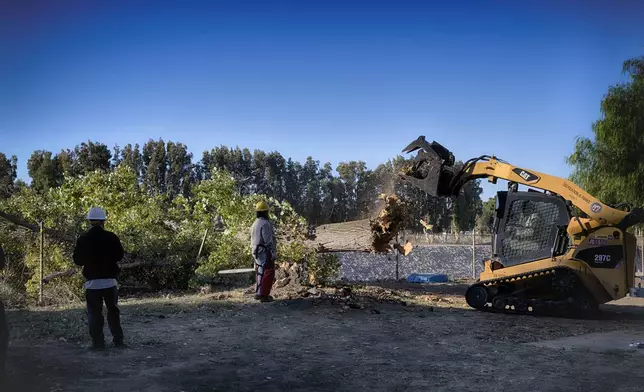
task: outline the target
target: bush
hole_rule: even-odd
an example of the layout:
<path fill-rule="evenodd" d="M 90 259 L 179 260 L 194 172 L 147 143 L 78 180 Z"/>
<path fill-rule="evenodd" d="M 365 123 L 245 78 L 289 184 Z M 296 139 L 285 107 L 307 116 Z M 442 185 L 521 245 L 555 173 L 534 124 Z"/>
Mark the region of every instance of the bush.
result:
<path fill-rule="evenodd" d="M 234 180 L 226 171 L 214 170 L 210 179 L 201 182 L 193 187 L 190 198 L 179 196 L 170 201 L 161 196 L 151 195 L 140 184 L 136 173 L 126 166 L 120 166 L 108 173 L 98 171 L 74 178 L 66 178 L 62 186 L 40 193 L 28 188 L 22 188 L 9 199 L 0 201 L 0 209 L 18 216 L 32 223 L 42 220 L 45 227 L 54 229 L 70 238 L 76 238 L 87 226 L 84 216 L 89 207 L 98 206 L 107 210 L 106 229 L 114 232 L 119 236 L 128 255 L 125 262 L 141 262 L 150 264 L 122 270 L 119 282 L 122 286 L 140 287 L 145 285 L 149 290 L 193 288 L 203 284 L 221 281 L 217 274 L 218 270 L 253 266 L 250 247 L 250 227 L 255 219 L 254 204 L 261 199 L 267 200 L 272 208 L 272 219 L 278 239 L 279 259 L 303 263 L 314 255 L 303 247 L 302 240 L 306 233 L 306 223 L 288 203 L 258 195 L 242 196 Z M 40 256 L 38 233 L 24 234 L 24 230 L 16 230 L 14 225 L 1 224 L 0 237 L 11 260 L 3 281 L 11 288 L 4 290 L 8 293 L 24 293 L 28 299 L 34 300 L 38 297 Z M 46 235 L 44 276 L 76 267 L 72 261 L 73 244 Z M 58 278 L 44 286 L 46 301 L 61 300 L 65 303 L 83 298 L 83 276 L 77 274 L 71 277 Z M 201 260 L 196 260 L 202 237 L 206 229 L 210 230 L 204 245 Z M 213 229 L 216 216 L 223 220 L 225 230 L 219 233 Z M 324 276 L 325 268 L 315 267 L 319 276 Z M 17 235 L 18 231 L 23 233 L 20 239 Z"/>
<path fill-rule="evenodd" d="M 84 280 L 81 274 L 77 274 L 73 276 L 58 279 L 53 283 L 43 285 L 43 299 L 46 304 L 56 304 L 69 303 L 84 298 L 83 289 L 83 284 Z M 70 268 L 71 253 L 72 251 L 69 245 L 54 244 L 45 242 L 46 249 L 44 261 L 44 276 L 57 272 L 66 270 Z M 39 246 L 32 246 L 29 251 L 25 260 L 25 265 L 31 273 L 31 277 L 26 285 L 26 290 L 28 298 L 34 301 L 38 299 L 39 292 L 40 250 Z"/>
<path fill-rule="evenodd" d="M 322 285 L 330 283 L 337 279 L 341 264 L 338 257 L 336 255 L 328 253 L 317 253 L 313 252 L 308 259 L 307 267 L 308 271 L 309 283 L 315 285 Z"/>
<path fill-rule="evenodd" d="M 15 228 L 5 223 L 0 222 L 0 243 L 2 245 L 6 260 L 6 264 L 4 270 L 0 272 L 0 296 L 8 306 L 20 306 L 26 304 L 26 296 L 25 285 L 31 275 L 24 263 L 24 259 L 27 247 L 27 243 L 31 240 L 31 235 L 21 230 L 15 230 Z"/>
<path fill-rule="evenodd" d="M 195 273 L 196 284 L 212 284 L 218 282 L 217 275 L 218 271 L 226 269 L 247 268 L 252 268 L 253 264 L 253 260 L 250 253 L 248 244 L 242 241 L 238 238 L 227 234 L 219 235 L 214 249 L 207 258 L 200 261 Z"/>

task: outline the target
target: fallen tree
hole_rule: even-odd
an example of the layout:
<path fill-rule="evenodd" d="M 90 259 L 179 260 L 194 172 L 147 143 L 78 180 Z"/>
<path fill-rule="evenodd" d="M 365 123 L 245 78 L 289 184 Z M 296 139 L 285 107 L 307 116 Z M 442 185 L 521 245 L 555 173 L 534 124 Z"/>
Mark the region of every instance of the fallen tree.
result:
<path fill-rule="evenodd" d="M 171 263 L 162 261 L 131 261 L 136 258 L 127 252 L 125 252 L 123 261 L 126 263 L 119 263 L 120 270 L 125 270 L 143 266 L 150 267 L 163 267 L 171 265 Z M 15 215 L 0 210 L 0 217 L 16 225 L 34 232 L 39 232 L 40 228 L 38 224 L 31 223 Z M 75 244 L 75 239 L 67 234 L 47 227 L 43 227 L 44 233 L 54 239 L 71 244 Z M 43 283 L 47 284 L 52 280 L 59 278 L 68 277 L 72 276 L 79 272 L 78 268 L 74 267 L 67 270 L 54 273 L 47 276 L 43 277 Z M 187 266 L 193 266 L 198 265 L 196 261 L 184 263 Z"/>
<path fill-rule="evenodd" d="M 39 225 L 37 224 L 30 223 L 19 217 L 15 215 L 6 212 L 0 211 L 0 217 L 5 219 L 10 222 L 14 224 L 25 228 L 33 232 L 39 232 L 40 230 Z M 62 232 L 52 229 L 43 226 L 44 233 L 54 238 L 67 242 L 73 242 L 76 240 L 74 238 Z"/>
<path fill-rule="evenodd" d="M 407 206 L 396 195 L 382 195 L 379 199 L 379 205 L 373 218 L 354 221 L 323 225 L 315 228 L 314 232 L 309 234 L 306 246 L 314 249 L 319 253 L 348 252 L 367 252 L 386 253 L 396 249 L 405 256 L 412 250 L 412 244 L 408 241 L 403 245 L 399 244 L 396 240 L 401 230 L 405 228 L 412 218 Z M 145 266 L 150 267 L 164 267 L 172 264 L 164 261 L 135 261 L 136 257 L 126 253 L 124 260 L 119 266 L 122 270 Z M 38 226 L 25 221 L 20 218 L 0 211 L 0 216 L 18 225 L 34 231 L 40 230 Z M 43 283 L 49 283 L 54 279 L 72 276 L 79 272 L 76 267 L 63 271 L 53 273 L 43 278 Z M 73 243 L 74 239 L 63 233 L 45 228 L 45 232 L 53 238 Z M 184 264 L 188 265 L 197 265 L 197 260 Z"/>
<path fill-rule="evenodd" d="M 411 222 L 411 215 L 407 206 L 396 195 L 381 195 L 378 211 L 372 219 L 367 219 L 322 225 L 315 228 L 315 232 L 310 236 L 308 245 L 315 247 L 319 253 L 336 252 L 368 252 L 385 253 L 397 249 L 406 256 L 412 249 L 412 245 L 408 240 L 403 246 L 397 242 L 398 234 Z"/>
<path fill-rule="evenodd" d="M 134 268 L 139 267 L 167 267 L 173 265 L 172 263 L 163 261 L 137 261 L 139 262 L 121 263 L 118 264 L 121 270 L 125 270 Z M 53 280 L 57 278 L 68 277 L 72 276 L 79 272 L 81 268 L 71 268 L 71 269 L 54 273 L 47 276 L 43 277 L 43 283 L 46 284 Z M 197 261 L 190 261 L 181 264 L 184 266 L 188 266 L 188 267 L 197 265 Z"/>

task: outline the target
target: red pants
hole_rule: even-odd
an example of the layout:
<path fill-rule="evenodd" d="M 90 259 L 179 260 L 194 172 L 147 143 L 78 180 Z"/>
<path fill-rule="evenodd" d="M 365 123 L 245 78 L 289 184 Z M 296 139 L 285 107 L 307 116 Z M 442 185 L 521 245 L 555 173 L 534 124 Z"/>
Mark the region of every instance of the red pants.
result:
<path fill-rule="evenodd" d="M 256 276 L 256 280 L 257 284 L 256 293 L 257 296 L 268 297 L 272 288 L 274 282 L 275 274 L 275 266 L 273 262 L 268 262 L 263 266 L 256 266 L 257 275 Z"/>

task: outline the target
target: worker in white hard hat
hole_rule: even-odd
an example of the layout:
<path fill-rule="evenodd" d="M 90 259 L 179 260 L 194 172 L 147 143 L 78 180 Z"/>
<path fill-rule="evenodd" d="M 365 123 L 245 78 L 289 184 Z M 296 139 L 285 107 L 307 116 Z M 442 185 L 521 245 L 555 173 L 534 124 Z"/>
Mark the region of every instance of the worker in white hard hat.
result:
<path fill-rule="evenodd" d="M 107 320 L 115 347 L 125 348 L 123 333 L 120 323 L 120 312 L 117 306 L 118 300 L 118 291 L 117 280 L 120 270 L 117 263 L 124 257 L 124 250 L 118 236 L 104 228 L 104 224 L 107 218 L 104 210 L 95 206 L 88 211 L 87 218 L 90 226 L 89 230 L 82 234 L 77 240 L 73 255 L 74 264 L 83 267 L 83 275 L 86 279 L 85 290 L 88 314 L 89 331 L 93 344 L 93 349 L 101 349 L 105 348 L 103 328 L 104 322 L 102 311 L 103 301 L 107 309 Z"/>
<path fill-rule="evenodd" d="M 273 227 L 269 219 L 269 207 L 266 202 L 260 201 L 255 207 L 257 217 L 251 228 L 251 250 L 255 261 L 256 279 L 256 290 L 255 299 L 265 302 L 269 302 L 273 300 L 270 293 L 275 277 L 276 243 Z"/>

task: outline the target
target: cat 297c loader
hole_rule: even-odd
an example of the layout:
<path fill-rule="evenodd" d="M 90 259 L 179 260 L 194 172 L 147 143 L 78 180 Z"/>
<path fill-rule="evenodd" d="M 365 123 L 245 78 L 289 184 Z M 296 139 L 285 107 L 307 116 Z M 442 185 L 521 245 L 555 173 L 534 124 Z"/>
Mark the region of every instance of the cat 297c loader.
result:
<path fill-rule="evenodd" d="M 626 230 L 634 225 L 644 221 L 644 210 L 640 208 L 633 209 L 624 203 L 616 206 L 606 205 L 568 180 L 512 165 L 493 156 L 483 156 L 469 160 L 462 165 L 457 165 L 451 152 L 436 142 L 429 143 L 422 135 L 403 150 L 404 154 L 420 150 L 401 175 L 407 181 L 434 197 L 456 197 L 463 185 L 470 180 L 487 178 L 494 185 L 500 179 L 508 181 L 508 190 L 497 192 L 496 213 L 492 223 L 493 241 L 492 255 L 484 261 L 484 268 L 477 282 L 468 287 L 465 295 L 468 306 L 479 310 L 506 313 L 582 317 L 595 315 L 599 305 L 626 296 L 634 282 L 635 272 L 636 238 Z M 519 183 L 534 189 L 518 191 Z M 578 215 L 573 206 L 583 213 Z"/>

